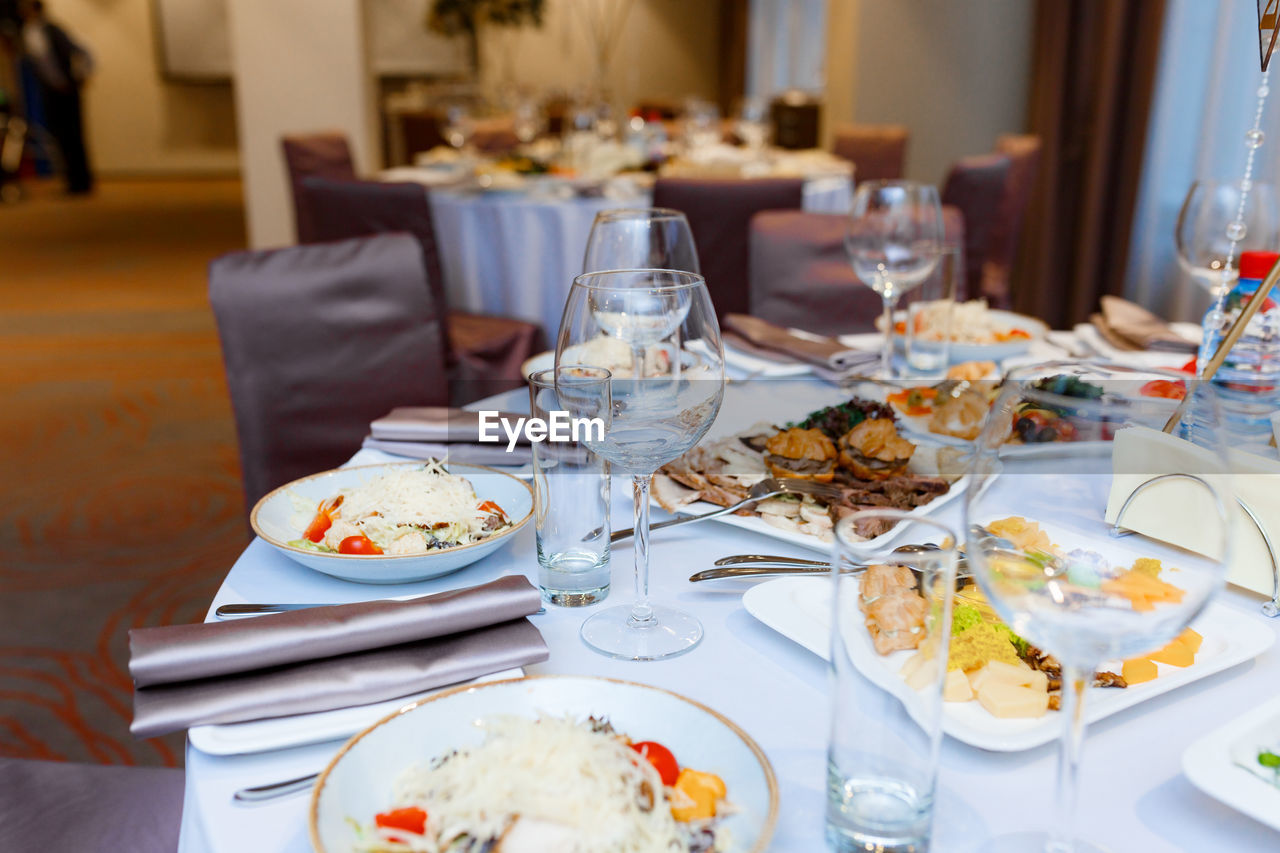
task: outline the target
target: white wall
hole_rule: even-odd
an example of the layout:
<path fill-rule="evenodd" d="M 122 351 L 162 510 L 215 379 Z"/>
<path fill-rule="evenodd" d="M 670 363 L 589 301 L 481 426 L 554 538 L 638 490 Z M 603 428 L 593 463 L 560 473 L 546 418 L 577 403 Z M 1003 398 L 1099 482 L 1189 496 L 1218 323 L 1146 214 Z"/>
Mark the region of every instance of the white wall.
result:
<path fill-rule="evenodd" d="M 345 132 L 352 146 L 357 171 L 367 172 L 377 167 L 378 135 L 373 81 L 367 62 L 362 2 L 356 0 L 229 0 L 232 57 L 236 82 L 236 103 L 250 245 L 257 247 L 285 245 L 294 241 L 291 194 L 280 148 L 281 135 L 331 129 Z"/>
<path fill-rule="evenodd" d="M 959 157 L 990 151 L 998 134 L 1024 131 L 1031 70 L 1031 42 L 1035 4 L 1022 0 L 829 0 L 827 127 L 839 121 L 904 124 L 911 129 L 906 176 L 931 183 L 941 183 L 950 164 Z"/>
<path fill-rule="evenodd" d="M 230 84 L 175 84 L 162 79 L 155 47 L 152 0 L 45 0 L 50 18 L 62 24 L 94 54 L 96 70 L 85 91 L 86 134 L 92 162 L 100 174 L 227 174 L 236 172 L 238 161 L 233 97 Z"/>

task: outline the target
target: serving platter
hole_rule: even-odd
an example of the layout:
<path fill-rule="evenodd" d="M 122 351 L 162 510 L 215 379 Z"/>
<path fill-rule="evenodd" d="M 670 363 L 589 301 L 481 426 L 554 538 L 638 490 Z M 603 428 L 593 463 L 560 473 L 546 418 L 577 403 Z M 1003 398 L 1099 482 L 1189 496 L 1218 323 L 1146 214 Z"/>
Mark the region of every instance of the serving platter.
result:
<path fill-rule="evenodd" d="M 483 736 L 475 721 L 495 715 L 517 715 L 533 719 L 542 714 L 586 719 L 591 716 L 608 718 L 616 730 L 638 740 L 654 740 L 669 747 L 681 764 L 714 773 L 725 781 L 730 802 L 737 808 L 723 823 L 739 853 L 760 853 L 767 848 L 778 816 L 779 796 L 774 770 L 758 745 L 742 730 L 715 710 L 682 696 L 656 687 L 612 679 L 572 676 L 540 676 L 459 688 L 406 707 L 355 736 L 340 751 L 316 781 L 309 811 L 310 834 L 316 853 L 355 853 L 355 832 L 350 821 L 367 824 L 392 804 L 395 780 L 409 765 L 478 744 Z"/>
<path fill-rule="evenodd" d="M 1271 828 L 1280 831 L 1280 788 L 1242 766 L 1241 761 L 1260 745 L 1273 744 L 1280 739 L 1280 697 L 1275 697 L 1195 741 L 1182 755 L 1182 768 L 1185 775 L 1198 789 L 1229 807 L 1241 812 Z"/>
<path fill-rule="evenodd" d="M 1275 633 L 1257 618 L 1242 618 L 1241 613 L 1225 605 L 1211 603 L 1191 625 L 1204 639 L 1194 664 L 1184 669 L 1159 664 L 1161 672 L 1155 680 L 1121 689 L 1092 689 L 1084 708 L 1087 722 L 1094 722 L 1213 674 L 1253 659 L 1273 644 Z M 756 619 L 817 655 L 829 661 L 833 612 L 830 579 L 824 578 L 781 578 L 756 585 L 743 596 L 744 608 Z M 1060 719 L 1055 711 L 1035 719 L 999 719 L 989 714 L 978 702 L 944 703 L 943 732 L 957 740 L 989 751 L 1010 752 L 1027 750 L 1053 741 L 1061 735 Z M 849 643 L 854 664 L 871 679 L 898 694 L 901 681 L 898 671 L 910 652 L 899 652 L 883 657 L 875 652 L 865 631 L 858 632 L 865 641 Z M 902 691 L 910 709 L 910 690 Z"/>
<path fill-rule="evenodd" d="M 298 524 L 299 511 L 294 501 L 313 507 L 342 490 L 354 488 L 390 471 L 421 466 L 423 462 L 397 462 L 335 469 L 299 479 L 276 489 L 259 500 L 250 514 L 251 526 L 256 534 L 279 552 L 306 567 L 341 579 L 364 583 L 389 584 L 413 582 L 436 577 L 461 569 L 487 556 L 510 541 L 513 535 L 533 517 L 533 492 L 529 485 L 511 474 L 484 466 L 450 463 L 445 466 L 447 472 L 470 480 L 479 501 L 493 501 L 504 510 L 511 521 L 510 527 L 476 543 L 405 555 L 353 555 L 317 552 L 288 544 L 300 538 L 308 519 Z"/>

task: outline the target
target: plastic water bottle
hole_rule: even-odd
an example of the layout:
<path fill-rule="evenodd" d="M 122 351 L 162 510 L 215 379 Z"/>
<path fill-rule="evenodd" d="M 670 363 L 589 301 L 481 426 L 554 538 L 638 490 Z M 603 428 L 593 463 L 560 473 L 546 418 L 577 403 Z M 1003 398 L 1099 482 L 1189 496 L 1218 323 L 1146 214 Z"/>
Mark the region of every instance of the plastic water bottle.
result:
<path fill-rule="evenodd" d="M 1275 451 L 1269 447 L 1273 434 L 1271 415 L 1280 409 L 1280 284 L 1264 297 L 1268 300 L 1254 317 L 1212 380 L 1218 390 L 1224 424 L 1231 445 L 1250 452 L 1275 455 Z M 1255 251 L 1242 253 L 1239 264 L 1239 277 L 1234 287 L 1210 308 L 1203 320 L 1204 338 L 1198 357 L 1199 372 L 1211 360 L 1234 320 L 1251 299 L 1256 298 L 1262 281 L 1276 261 L 1280 253 Z"/>

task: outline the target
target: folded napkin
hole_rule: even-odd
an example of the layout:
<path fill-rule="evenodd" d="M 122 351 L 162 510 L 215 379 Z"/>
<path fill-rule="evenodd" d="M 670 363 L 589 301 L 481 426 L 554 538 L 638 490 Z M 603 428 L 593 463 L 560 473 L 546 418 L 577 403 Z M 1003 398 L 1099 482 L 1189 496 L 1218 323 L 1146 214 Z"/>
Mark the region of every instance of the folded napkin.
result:
<path fill-rule="evenodd" d="M 732 336 L 744 340 L 754 348 L 765 351 L 775 358 L 779 355 L 831 371 L 845 371 L 876 358 L 875 354 L 849 348 L 837 340 L 796 329 L 783 328 L 762 319 L 743 314 L 730 314 L 725 317 L 723 328 Z"/>
<path fill-rule="evenodd" d="M 301 610 L 237 621 L 130 630 L 130 671 L 135 683 L 133 734 L 150 737 L 198 724 L 239 722 L 378 702 L 547 659 L 547 648 L 536 628 L 523 618 L 542 607 L 538 590 L 523 576 L 509 576 L 475 587 L 403 601 L 377 601 Z"/>
<path fill-rule="evenodd" d="M 382 440 L 458 444 L 480 443 L 480 412 L 446 407 L 399 407 L 370 424 L 371 438 Z M 497 415 L 514 429 L 518 420 L 525 416 L 500 411 Z M 504 429 L 500 424 L 495 431 L 501 438 L 501 443 L 504 447 L 509 440 Z M 516 441 L 521 444 L 529 444 L 529 438 L 522 429 Z M 488 435 L 494 435 L 495 429 L 490 426 Z"/>
<path fill-rule="evenodd" d="M 369 435 L 362 442 L 363 447 L 414 459 L 435 459 L 473 465 L 500 466 L 524 465 L 532 462 L 532 449 L 528 446 L 517 446 L 509 450 L 507 444 L 452 444 L 398 440 L 384 440 Z"/>
<path fill-rule="evenodd" d="M 1164 321 L 1143 307 L 1118 297 L 1105 295 L 1101 297 L 1101 313 L 1092 316 L 1091 321 L 1106 340 L 1118 349 L 1127 350 L 1150 350 L 1194 353 L 1198 348 L 1198 344 L 1178 334 Z"/>

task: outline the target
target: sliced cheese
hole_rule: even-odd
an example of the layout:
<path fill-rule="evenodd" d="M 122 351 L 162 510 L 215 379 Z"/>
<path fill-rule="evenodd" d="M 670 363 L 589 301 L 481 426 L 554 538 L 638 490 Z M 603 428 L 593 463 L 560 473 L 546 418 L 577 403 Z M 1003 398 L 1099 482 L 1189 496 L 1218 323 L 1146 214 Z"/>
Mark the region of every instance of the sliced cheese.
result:
<path fill-rule="evenodd" d="M 943 689 L 943 695 L 944 701 L 953 702 L 964 702 L 971 701 L 974 696 L 968 680 L 962 670 L 948 670 Z"/>
<path fill-rule="evenodd" d="M 994 716 L 1001 718 L 1037 718 L 1043 716 L 1048 708 L 1048 692 L 1022 686 L 997 681 L 985 684 L 977 693 L 978 700 L 986 710 Z"/>

